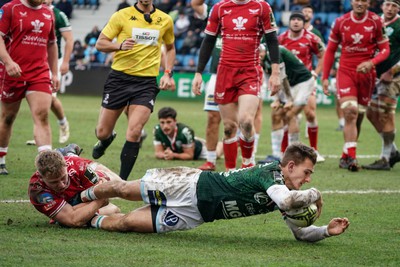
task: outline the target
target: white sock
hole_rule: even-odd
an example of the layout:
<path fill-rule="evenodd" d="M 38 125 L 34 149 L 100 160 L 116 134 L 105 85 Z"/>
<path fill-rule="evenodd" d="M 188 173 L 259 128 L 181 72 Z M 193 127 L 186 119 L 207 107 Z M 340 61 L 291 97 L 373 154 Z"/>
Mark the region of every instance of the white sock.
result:
<path fill-rule="evenodd" d="M 64 119 L 58 120 L 58 124 L 61 126 L 65 125 L 66 121 L 67 123 L 67 118 L 66 117 L 62 118 Z"/>
<path fill-rule="evenodd" d="M 289 133 L 288 136 L 288 140 L 289 138 L 288 144 L 289 146 L 294 143 L 299 141 L 299 133 Z"/>
<path fill-rule="evenodd" d="M 5 164 L 5 158 L 7 157 L 4 156 L 2 157 L 0 157 L 0 164 Z"/>
<path fill-rule="evenodd" d="M 273 156 L 281 158 L 281 147 L 283 136 L 284 136 L 284 132 L 283 128 L 276 130 L 271 132 L 271 138 L 272 154 Z"/>
<path fill-rule="evenodd" d="M 92 219 L 91 224 L 91 225 L 93 228 L 97 228 L 97 229 L 101 228 L 102 220 L 103 222 L 104 218 L 108 217 L 104 215 L 101 215 L 97 216 L 98 217 Z"/>
<path fill-rule="evenodd" d="M 207 151 L 207 162 L 210 162 L 214 164 L 214 165 L 216 164 L 217 154 L 215 150 L 213 151 Z"/>
<path fill-rule="evenodd" d="M 52 146 L 50 145 L 43 145 L 38 147 L 38 151 L 39 153 L 43 151 L 50 150 L 52 150 Z"/>

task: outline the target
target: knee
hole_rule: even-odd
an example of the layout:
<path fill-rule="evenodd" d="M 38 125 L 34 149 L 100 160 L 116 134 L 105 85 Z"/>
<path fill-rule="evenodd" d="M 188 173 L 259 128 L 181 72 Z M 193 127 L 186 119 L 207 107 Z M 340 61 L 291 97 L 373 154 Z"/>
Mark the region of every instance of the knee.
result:
<path fill-rule="evenodd" d="M 230 137 L 228 138 L 235 136 L 236 134 L 237 128 L 237 124 L 233 122 L 227 122 L 225 123 L 224 124 L 224 133 L 225 137 Z"/>

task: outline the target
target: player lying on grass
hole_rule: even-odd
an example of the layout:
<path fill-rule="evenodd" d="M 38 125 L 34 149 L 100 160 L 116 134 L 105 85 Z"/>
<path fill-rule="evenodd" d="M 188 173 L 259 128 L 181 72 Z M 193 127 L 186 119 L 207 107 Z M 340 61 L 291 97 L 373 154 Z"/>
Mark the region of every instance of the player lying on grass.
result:
<path fill-rule="evenodd" d="M 32 205 L 40 212 L 52 219 L 50 222 L 56 222 L 63 226 L 74 227 L 82 227 L 86 226 L 87 222 L 97 214 L 111 214 L 120 212 L 120 208 L 110 203 L 109 205 L 107 199 L 97 200 L 90 203 L 81 203 L 79 198 L 82 191 L 98 183 L 110 180 L 121 180 L 120 177 L 103 165 L 77 156 L 83 151 L 76 144 L 71 144 L 64 148 L 56 150 L 50 150 L 41 152 L 36 158 L 35 163 L 37 170 L 30 179 L 29 186 L 29 195 Z"/>
<path fill-rule="evenodd" d="M 111 231 L 157 233 L 192 229 L 204 223 L 220 219 L 230 219 L 267 213 L 280 209 L 282 212 L 306 206 L 312 203 L 317 204 L 319 216 L 322 208 L 322 199 L 321 194 L 317 189 L 299 190 L 304 183 L 310 182 L 317 156 L 313 149 L 300 143 L 295 143 L 287 148 L 281 163 L 274 162 L 229 172 L 212 172 L 191 168 L 180 167 L 164 169 L 149 169 L 142 179 L 128 182 L 118 181 L 105 183 L 89 188 L 81 193 L 82 200 L 86 201 L 119 197 L 133 201 L 144 201 L 146 205 L 125 215 L 97 216 L 92 219 L 91 223 L 93 227 Z M 320 227 L 312 225 L 304 228 L 298 227 L 286 220 L 287 224 L 293 233 L 296 239 L 305 241 L 314 242 L 328 237 L 342 234 L 350 224 L 347 218 L 333 218 L 328 225 Z"/>

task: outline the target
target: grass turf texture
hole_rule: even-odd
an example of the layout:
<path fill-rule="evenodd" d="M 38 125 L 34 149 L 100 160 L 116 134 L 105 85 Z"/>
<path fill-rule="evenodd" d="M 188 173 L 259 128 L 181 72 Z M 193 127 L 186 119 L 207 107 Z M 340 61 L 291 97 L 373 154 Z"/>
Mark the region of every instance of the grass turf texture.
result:
<path fill-rule="evenodd" d="M 251 217 L 205 224 L 194 230 L 161 234 L 112 233 L 93 229 L 67 229 L 48 224 L 48 219 L 37 211 L 28 203 L 0 203 L 0 266 L 142 266 L 146 265 L 159 266 L 354 266 L 396 266 L 400 265 L 399 244 L 400 231 L 398 209 L 400 197 L 400 163 L 389 172 L 365 171 L 354 173 L 338 168 L 338 158 L 327 157 L 325 162 L 316 166 L 311 184 L 305 185 L 303 189 L 313 186 L 322 191 L 378 190 L 393 190 L 393 193 L 346 194 L 334 193 L 324 193 L 324 207 L 322 215 L 315 224 L 320 225 L 327 224 L 332 217 L 349 217 L 351 225 L 345 234 L 313 244 L 296 241 L 282 220 L 279 212 Z M 0 176 L 0 200 L 27 200 L 27 182 L 34 170 L 34 159 L 37 147 L 25 145 L 25 141 L 32 138 L 32 124 L 29 110 L 25 101 L 16 120 L 7 158 L 8 176 Z M 149 136 L 144 142 L 130 180 L 140 178 L 148 168 L 184 165 L 194 167 L 201 165 L 204 161 L 169 161 L 157 160 L 153 157 L 152 128 L 157 122 L 157 111 L 164 106 L 172 106 L 178 110 L 178 120 L 191 126 L 199 137 L 205 137 L 206 114 L 202 109 L 202 102 L 187 102 L 157 101 L 154 113 L 145 128 Z M 91 158 L 91 151 L 96 139 L 94 135 L 101 99 L 97 97 L 87 97 L 62 95 L 61 99 L 71 126 L 71 137 L 69 141 L 77 143 L 84 149 L 83 157 Z M 319 149 L 321 154 L 340 156 L 343 142 L 342 132 L 335 132 L 337 119 L 333 108 L 318 108 L 318 119 L 320 128 Z M 118 134 L 116 139 L 99 161 L 118 173 L 120 152 L 125 139 L 126 119 L 122 115 L 116 127 Z M 358 148 L 358 155 L 380 155 L 381 140 L 366 119 L 363 125 Z M 261 158 L 270 153 L 270 108 L 265 104 L 263 109 L 264 121 L 257 155 Z M 143 204 L 121 200 L 112 200 L 126 212 Z M 55 118 L 51 114 L 50 119 L 53 130 L 53 147 L 58 147 L 58 129 Z M 371 163 L 376 158 L 360 158 L 360 164 Z M 223 160 L 218 160 L 217 170 L 224 170 Z M 304 135 L 304 118 L 301 127 L 301 134 Z M 400 120 L 397 114 L 398 125 Z"/>

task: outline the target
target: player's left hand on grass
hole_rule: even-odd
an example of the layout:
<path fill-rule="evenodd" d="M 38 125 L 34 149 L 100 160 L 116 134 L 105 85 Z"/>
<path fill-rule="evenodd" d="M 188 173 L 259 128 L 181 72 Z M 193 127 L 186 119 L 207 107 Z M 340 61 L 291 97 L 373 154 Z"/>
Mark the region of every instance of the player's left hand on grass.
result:
<path fill-rule="evenodd" d="M 328 225 L 328 232 L 330 236 L 340 235 L 341 234 L 347 229 L 350 224 L 349 220 L 346 218 L 333 218 Z"/>

